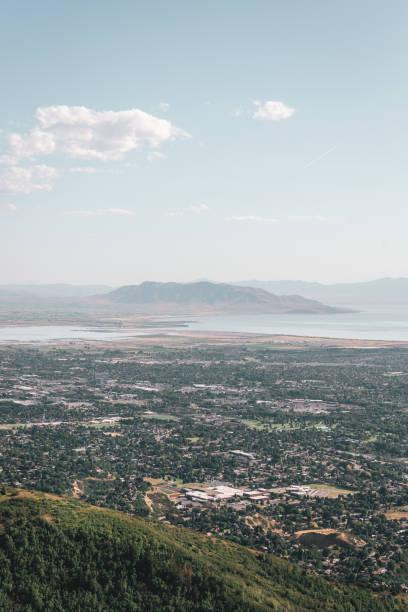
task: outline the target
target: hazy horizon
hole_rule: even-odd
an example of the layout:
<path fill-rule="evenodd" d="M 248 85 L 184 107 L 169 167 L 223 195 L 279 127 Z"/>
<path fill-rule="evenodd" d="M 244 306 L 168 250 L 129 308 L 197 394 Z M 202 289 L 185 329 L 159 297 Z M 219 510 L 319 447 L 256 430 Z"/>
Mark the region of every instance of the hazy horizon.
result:
<path fill-rule="evenodd" d="M 19 286 L 58 285 L 89 286 L 103 286 L 116 287 L 130 285 L 137 285 L 146 282 L 155 282 L 160 283 L 173 282 L 187 284 L 202 282 L 224 283 L 232 285 L 236 283 L 251 282 L 271 282 L 315 283 L 325 285 L 348 284 L 357 284 L 373 282 L 384 280 L 408 280 L 408 276 L 402 276 L 398 277 L 380 277 L 351 281 L 341 281 L 327 282 L 316 280 L 312 280 L 296 278 L 291 279 L 287 278 L 267 278 L 263 279 L 254 277 L 249 279 L 242 278 L 233 280 L 223 279 L 217 280 L 213 278 L 198 278 L 182 280 L 168 279 L 168 280 L 148 278 L 144 278 L 141 280 L 124 282 L 120 284 L 105 282 L 86 282 L 64 281 L 59 280 L 53 281 L 29 281 L 0 282 L 0 286 Z"/>

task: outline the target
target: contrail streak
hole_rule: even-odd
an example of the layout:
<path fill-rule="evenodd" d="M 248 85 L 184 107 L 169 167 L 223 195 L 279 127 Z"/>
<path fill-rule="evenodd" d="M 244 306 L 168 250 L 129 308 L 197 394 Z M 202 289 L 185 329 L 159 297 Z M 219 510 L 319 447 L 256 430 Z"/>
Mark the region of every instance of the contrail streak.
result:
<path fill-rule="evenodd" d="M 319 156 L 308 162 L 304 167 L 304 169 L 305 169 L 324 158 L 326 156 L 334 150 L 336 149 L 336 146 L 334 146 Z"/>

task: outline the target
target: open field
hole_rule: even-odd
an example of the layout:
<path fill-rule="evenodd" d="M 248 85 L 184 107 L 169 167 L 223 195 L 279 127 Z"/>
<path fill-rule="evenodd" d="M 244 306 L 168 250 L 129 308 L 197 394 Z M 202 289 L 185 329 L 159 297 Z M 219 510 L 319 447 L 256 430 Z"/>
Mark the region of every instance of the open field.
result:
<path fill-rule="evenodd" d="M 181 345 L 191 344 L 195 346 L 203 343 L 213 345 L 238 345 L 257 346 L 267 344 L 272 345 L 275 349 L 315 347 L 364 348 L 382 348 L 398 346 L 408 346 L 408 342 L 401 341 L 375 340 L 363 340 L 355 339 L 281 335 L 229 332 L 201 332 L 184 330 L 173 334 L 152 334 L 117 340 L 109 342 L 109 346 L 126 347 L 142 347 L 157 344 L 158 340 L 162 346 Z M 82 344 L 90 344 L 86 342 Z"/>
<path fill-rule="evenodd" d="M 140 418 L 156 420 L 171 421 L 177 421 L 180 419 L 179 418 L 173 415 L 161 413 L 148 414 L 144 413 L 142 414 L 136 415 Z"/>
<path fill-rule="evenodd" d="M 316 491 L 318 496 L 323 493 L 327 497 L 332 498 L 336 498 L 340 496 L 351 495 L 356 494 L 356 491 L 346 490 L 348 489 L 342 489 L 334 486 L 328 485 L 321 483 L 313 483 L 308 485 L 311 489 Z"/>
<path fill-rule="evenodd" d="M 408 520 L 408 506 L 403 506 L 403 507 L 392 509 L 386 512 L 385 515 L 389 520 Z"/>
<path fill-rule="evenodd" d="M 236 419 L 251 429 L 260 430 L 290 431 L 292 431 L 300 428 L 304 429 L 311 428 L 318 428 L 322 429 L 327 428 L 323 422 L 315 423 L 308 425 L 301 424 L 281 423 L 274 423 L 266 421 L 263 422 L 258 420 L 244 419 Z"/>

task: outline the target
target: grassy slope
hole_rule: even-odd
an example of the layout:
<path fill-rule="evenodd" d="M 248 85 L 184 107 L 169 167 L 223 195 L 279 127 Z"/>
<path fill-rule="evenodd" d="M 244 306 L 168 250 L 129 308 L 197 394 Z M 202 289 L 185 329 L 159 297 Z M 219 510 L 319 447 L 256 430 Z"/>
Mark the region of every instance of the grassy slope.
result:
<path fill-rule="evenodd" d="M 289 612 L 328 610 L 342 612 L 363 611 L 408 610 L 403 601 L 391 598 L 374 597 L 361 590 L 334 586 L 322 579 L 309 576 L 299 569 L 270 555 L 259 555 L 246 548 L 196 534 L 186 529 L 174 529 L 156 522 L 86 505 L 76 501 L 43 494 L 9 490 L 7 494 L 0 497 L 0 610 L 123 611 L 149 610 L 175 612 L 179 610 L 229 611 L 282 610 Z"/>

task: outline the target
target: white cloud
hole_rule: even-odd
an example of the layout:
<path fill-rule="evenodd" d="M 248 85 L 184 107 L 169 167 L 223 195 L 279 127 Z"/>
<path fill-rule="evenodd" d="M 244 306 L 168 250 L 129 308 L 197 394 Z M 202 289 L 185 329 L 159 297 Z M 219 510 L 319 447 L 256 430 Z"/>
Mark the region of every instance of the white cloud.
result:
<path fill-rule="evenodd" d="M 0 193 L 4 193 L 15 194 L 19 193 L 26 194 L 39 191 L 48 191 L 52 189 L 52 181 L 59 175 L 55 168 L 45 165 L 35 165 L 30 167 L 14 166 L 7 167 L 0 176 Z"/>
<path fill-rule="evenodd" d="M 14 204 L 10 203 L 3 203 L 5 204 L 0 204 L 0 214 L 4 214 L 9 215 L 14 213 L 17 209 L 17 208 Z"/>
<path fill-rule="evenodd" d="M 63 212 L 65 216 L 95 217 L 96 216 L 129 216 L 134 215 L 134 211 L 128 209 L 112 208 L 105 208 L 107 209 L 84 210 L 76 210 Z"/>
<path fill-rule="evenodd" d="M 241 107 L 237 107 L 234 111 L 234 115 L 235 117 L 239 117 L 241 116 L 243 112 Z"/>
<path fill-rule="evenodd" d="M 117 160 L 127 153 L 138 148 L 144 143 L 155 148 L 167 141 L 190 137 L 188 133 L 172 125 L 169 121 L 154 116 L 138 109 L 133 109 L 122 111 L 96 111 L 83 106 L 72 106 L 59 105 L 38 108 L 36 114 L 38 125 L 26 135 L 12 134 L 8 137 L 10 153 L 0 159 L 2 163 L 15 164 L 22 159 L 32 159 L 38 156 L 60 153 L 74 159 Z"/>
<path fill-rule="evenodd" d="M 229 222 L 246 222 L 267 223 L 275 223 L 279 222 L 279 219 L 273 218 L 267 218 L 258 216 L 248 215 L 246 216 L 234 216 L 226 217 L 225 216 L 224 221 Z"/>
<path fill-rule="evenodd" d="M 162 213 L 167 217 L 179 217 L 184 215 L 184 213 L 191 213 L 200 214 L 205 211 L 209 209 L 208 205 L 204 203 L 193 205 L 192 205 L 183 209 L 184 210 L 177 211 L 173 211 Z"/>
<path fill-rule="evenodd" d="M 25 136 L 23 136 L 17 133 L 13 133 L 8 136 L 8 141 L 10 150 L 10 154 L 0 156 L 0 163 L 14 165 L 24 158 L 32 160 L 39 156 L 50 155 L 55 151 L 56 145 L 53 135 L 37 128 L 35 128 Z"/>
<path fill-rule="evenodd" d="M 147 156 L 148 161 L 153 161 L 157 159 L 165 159 L 167 156 L 161 152 L 159 151 L 151 151 L 153 152 L 149 152 Z"/>
<path fill-rule="evenodd" d="M 208 205 L 204 203 L 200 203 L 202 204 L 193 205 L 191 206 L 187 209 L 185 209 L 198 214 L 199 214 L 209 209 Z"/>
<path fill-rule="evenodd" d="M 294 216 L 290 216 L 287 218 L 291 221 L 314 221 L 323 222 L 327 220 L 327 218 L 321 215 L 296 215 Z"/>
<path fill-rule="evenodd" d="M 167 112 L 169 109 L 170 108 L 170 104 L 166 102 L 160 102 L 159 105 L 160 110 Z"/>
<path fill-rule="evenodd" d="M 77 173 L 94 174 L 98 172 L 97 168 L 86 166 L 82 167 L 72 167 L 67 170 L 71 173 Z"/>
<path fill-rule="evenodd" d="M 257 101 L 252 102 L 259 108 L 254 112 L 253 117 L 254 119 L 267 120 L 273 120 L 277 121 L 291 117 L 294 113 L 296 109 L 286 106 L 282 101 L 267 101 L 264 103 Z"/>

